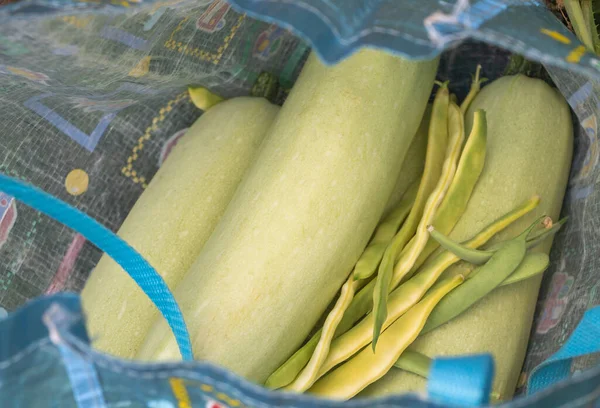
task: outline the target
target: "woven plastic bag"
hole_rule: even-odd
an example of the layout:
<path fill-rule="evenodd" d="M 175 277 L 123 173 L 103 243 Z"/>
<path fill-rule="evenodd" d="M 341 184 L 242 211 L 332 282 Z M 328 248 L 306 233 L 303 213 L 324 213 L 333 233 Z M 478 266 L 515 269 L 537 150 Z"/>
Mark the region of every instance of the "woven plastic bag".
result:
<path fill-rule="evenodd" d="M 325 61 L 333 64 L 363 45 L 376 46 L 412 59 L 430 57 L 445 50 L 438 74 L 440 79 L 451 79 L 459 97 L 465 94 L 476 64 L 482 62 L 484 74 L 492 79 L 501 75 L 512 51 L 544 63 L 554 82 L 568 100 L 579 121 L 571 179 L 562 212 L 571 218 L 554 242 L 551 267 L 543 282 L 523 378 L 558 349 L 573 331 L 585 311 L 598 304 L 596 272 L 597 233 L 594 227 L 598 153 L 598 80 L 600 64 L 550 12 L 533 0 L 505 0 L 400 2 L 357 0 L 307 0 L 292 2 L 281 0 L 208 0 L 135 3 L 119 0 L 109 2 L 26 0 L 0 9 L 0 173 L 36 186 L 83 212 L 115 232 L 139 195 L 185 130 L 202 112 L 191 101 L 186 87 L 199 84 L 225 97 L 259 92 L 259 79 L 265 71 L 278 77 L 279 87 L 269 98 L 281 104 L 292 85 L 311 47 Z M 201 363 L 142 365 L 116 360 L 91 350 L 76 295 L 43 296 L 63 291 L 78 292 L 102 253 L 85 236 L 10 195 L 0 192 L 0 305 L 11 313 L 0 325 L 0 405 L 32 407 L 203 406 L 209 407 L 264 406 L 330 407 L 338 403 L 266 391 L 216 367 Z M 595 402 L 600 373 L 593 355 L 568 361 L 568 372 L 586 372 L 532 397 L 521 397 L 504 406 L 582 406 Z M 344 406 L 440 406 L 423 395 L 399 395 L 375 401 L 355 400 Z"/>

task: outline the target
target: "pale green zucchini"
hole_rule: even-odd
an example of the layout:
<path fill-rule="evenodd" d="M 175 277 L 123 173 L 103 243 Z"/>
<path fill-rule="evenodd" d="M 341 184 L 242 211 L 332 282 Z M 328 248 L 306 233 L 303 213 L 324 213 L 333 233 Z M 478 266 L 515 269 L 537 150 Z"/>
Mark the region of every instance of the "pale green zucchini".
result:
<path fill-rule="evenodd" d="M 245 172 L 255 158 L 270 125 L 280 108 L 261 98 L 240 97 L 223 102 L 207 111 L 186 131 L 133 207 L 117 234 L 140 252 L 160 273 L 170 288 L 174 288 L 195 260 L 225 210 Z M 158 311 L 134 282 L 112 259 L 104 255 L 85 284 L 82 294 L 83 304 L 94 346 L 102 351 L 124 358 L 134 357 Z"/>
<path fill-rule="evenodd" d="M 474 100 L 467 113 L 467 126 L 471 128 L 474 110 L 485 109 L 488 124 L 487 153 L 485 167 L 471 197 L 466 211 L 450 235 L 459 242 L 468 239 L 489 222 L 535 194 L 541 195 L 541 203 L 536 209 L 516 222 L 497 236 L 495 240 L 516 236 L 540 215 L 547 214 L 554 220 L 558 219 L 567 183 L 572 155 L 573 133 L 570 111 L 565 99 L 555 90 L 542 81 L 519 75 L 501 78 L 486 86 Z M 524 358 L 541 277 L 537 276 L 517 284 L 498 288 L 460 316 L 417 340 L 413 349 L 428 356 L 491 352 L 495 358 L 496 368 L 494 391 L 503 399 L 510 398 L 513 394 Z M 421 390 L 425 387 L 425 381 L 421 378 L 398 369 L 393 369 L 383 378 L 365 390 L 360 397 Z M 552 240 L 548 240 L 534 250 L 549 252 Z M 458 273 L 461 267 L 455 266 L 446 273 Z"/>
<path fill-rule="evenodd" d="M 263 150 L 242 183 L 221 221 L 198 258 L 175 292 L 191 333 L 195 358 L 221 365 L 251 380 L 261 383 L 297 349 L 338 291 L 365 247 L 382 214 L 399 174 L 404 157 L 421 121 L 433 83 L 438 61 L 410 62 L 381 51 L 363 50 L 334 66 L 326 67 L 312 54 L 268 134 Z M 163 319 L 158 319 L 137 357 L 141 359 L 180 359 L 173 337 Z"/>

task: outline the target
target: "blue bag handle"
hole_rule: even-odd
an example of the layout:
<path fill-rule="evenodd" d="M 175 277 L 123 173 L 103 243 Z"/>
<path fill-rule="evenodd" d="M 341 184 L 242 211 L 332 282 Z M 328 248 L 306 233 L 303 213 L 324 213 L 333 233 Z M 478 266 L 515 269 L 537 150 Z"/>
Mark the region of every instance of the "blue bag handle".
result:
<path fill-rule="evenodd" d="M 553 355 L 533 369 L 529 377 L 528 382 L 527 393 L 532 394 L 542 390 L 568 377 L 570 372 L 572 359 L 576 357 L 582 356 L 600 351 L 600 306 L 596 306 L 586 311 L 582 319 L 565 344 Z"/>
<path fill-rule="evenodd" d="M 431 397 L 442 403 L 461 406 L 479 406 L 488 403 L 494 371 L 493 362 L 485 361 L 485 357 L 492 359 L 489 355 L 477 356 L 442 358 L 434 359 L 430 371 L 428 379 L 428 392 Z M 573 358 L 600 352 L 600 305 L 586 311 L 586 312 L 576 328 L 567 341 L 557 352 L 532 370 L 529 376 L 527 390 L 528 395 L 541 391 L 569 377 L 570 370 Z"/>
<path fill-rule="evenodd" d="M 162 278 L 156 271 L 140 254 L 114 233 L 87 215 L 64 202 L 34 187 L 0 173 L 0 190 L 11 195 L 25 204 L 43 213 L 80 233 L 87 239 L 108 255 L 124 269 L 156 306 L 167 321 L 174 334 L 182 356 L 183 360 L 193 360 L 192 348 L 188 331 L 181 311 L 168 287 Z"/>

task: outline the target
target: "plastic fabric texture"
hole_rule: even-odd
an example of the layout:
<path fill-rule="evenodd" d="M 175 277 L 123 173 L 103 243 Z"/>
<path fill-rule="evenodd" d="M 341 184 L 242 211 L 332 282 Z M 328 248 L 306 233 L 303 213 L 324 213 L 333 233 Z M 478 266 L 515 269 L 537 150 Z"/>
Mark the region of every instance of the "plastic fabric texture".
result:
<path fill-rule="evenodd" d="M 427 0 L 399 2 L 380 0 L 319 0 L 291 2 L 284 0 L 187 0 L 130 2 L 126 0 L 81 1 L 69 0 L 26 0 L 0 8 L 0 173 L 31 183 L 84 212 L 114 232 L 179 138 L 202 112 L 191 103 L 186 86 L 199 84 L 225 97 L 255 93 L 262 73 L 269 72 L 280 80 L 273 101 L 283 103 L 311 46 L 328 62 L 334 62 L 361 46 L 378 46 L 414 59 L 443 53 L 437 79 L 450 79 L 459 97 L 464 96 L 477 63 L 483 64 L 483 76 L 493 79 L 502 74 L 512 50 L 544 63 L 558 88 L 566 97 L 579 121 L 571 179 L 562 211 L 570 220 L 555 240 L 551 267 L 545 274 L 521 384 L 524 393 L 530 371 L 562 346 L 587 310 L 600 303 L 597 278 L 600 231 L 596 222 L 600 192 L 595 186 L 600 173 L 598 161 L 599 64 L 561 23 L 537 1 L 485 0 L 467 2 Z M 78 292 L 101 254 L 87 238 L 23 204 L 5 192 L 0 192 L 0 306 L 12 312 L 0 325 L 0 406 L 15 406 L 186 406 L 228 407 L 233 406 L 340 406 L 301 397 L 269 393 L 217 368 L 199 363 L 142 366 L 112 359 L 89 350 L 78 300 L 70 295 L 49 296 L 61 291 Z M 576 377 L 528 397 L 518 397 L 506 407 L 589 406 L 598 398 L 595 393 L 600 384 L 600 371 L 594 354 L 571 360 L 567 371 Z M 395 396 L 377 402 L 356 400 L 343 406 L 435 406 L 418 396 Z M 60 337 L 51 338 L 47 323 L 60 320 Z M 293 32 L 270 23 L 277 21 Z M 251 18 L 259 15 L 268 23 Z"/>

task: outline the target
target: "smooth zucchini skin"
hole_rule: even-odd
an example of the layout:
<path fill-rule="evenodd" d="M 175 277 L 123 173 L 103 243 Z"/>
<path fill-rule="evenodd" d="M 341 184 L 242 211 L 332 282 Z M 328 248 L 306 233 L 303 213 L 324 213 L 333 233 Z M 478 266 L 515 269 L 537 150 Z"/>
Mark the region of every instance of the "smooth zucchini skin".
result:
<path fill-rule="evenodd" d="M 421 121 L 432 88 L 438 61 L 410 62 L 380 51 L 363 50 L 332 67 L 326 67 L 312 54 L 270 131 L 260 156 L 244 180 L 218 226 L 186 277 L 177 288 L 175 295 L 179 301 L 191 332 L 195 358 L 221 365 L 253 381 L 261 383 L 298 348 L 336 294 L 366 245 L 382 213 L 400 172 L 404 157 Z M 180 359 L 173 337 L 164 321 L 157 320 L 138 356 L 143 359 Z"/>
<path fill-rule="evenodd" d="M 279 111 L 279 107 L 262 98 L 239 97 L 221 103 L 207 111 L 187 130 L 137 201 L 119 230 L 118 235 L 140 252 L 158 271 L 171 289 L 181 280 L 196 258 L 218 222 L 247 169 L 254 160 L 270 125 Z M 108 256 L 104 255 L 87 281 L 81 294 L 91 336 L 97 338 L 92 344 L 100 350 L 124 358 L 134 357 L 152 322 L 159 314 L 155 307 L 129 276 Z"/>
<path fill-rule="evenodd" d="M 540 80 L 519 75 L 499 78 L 486 86 L 476 98 L 467 113 L 467 128 L 472 126 L 473 113 L 477 109 L 485 109 L 488 123 L 487 154 L 485 166 L 464 214 L 449 236 L 460 241 L 470 237 L 491 221 L 537 193 L 541 198 L 541 203 L 536 209 L 498 235 L 497 239 L 506 239 L 522 231 L 539 216 L 546 214 L 557 220 L 560 214 L 572 159 L 573 128 L 570 110 L 563 96 Z M 513 395 L 525 355 L 541 278 L 538 276 L 519 283 L 497 289 L 462 315 L 415 341 L 416 350 L 429 356 L 492 352 L 495 360 L 496 371 L 493 389 L 505 400 Z M 382 379 L 365 390 L 359 397 L 367 397 L 425 389 L 425 379 L 394 368 Z M 548 240 L 534 250 L 549 252 L 552 240 Z M 446 273 L 458 273 L 461 269 L 456 265 Z"/>

